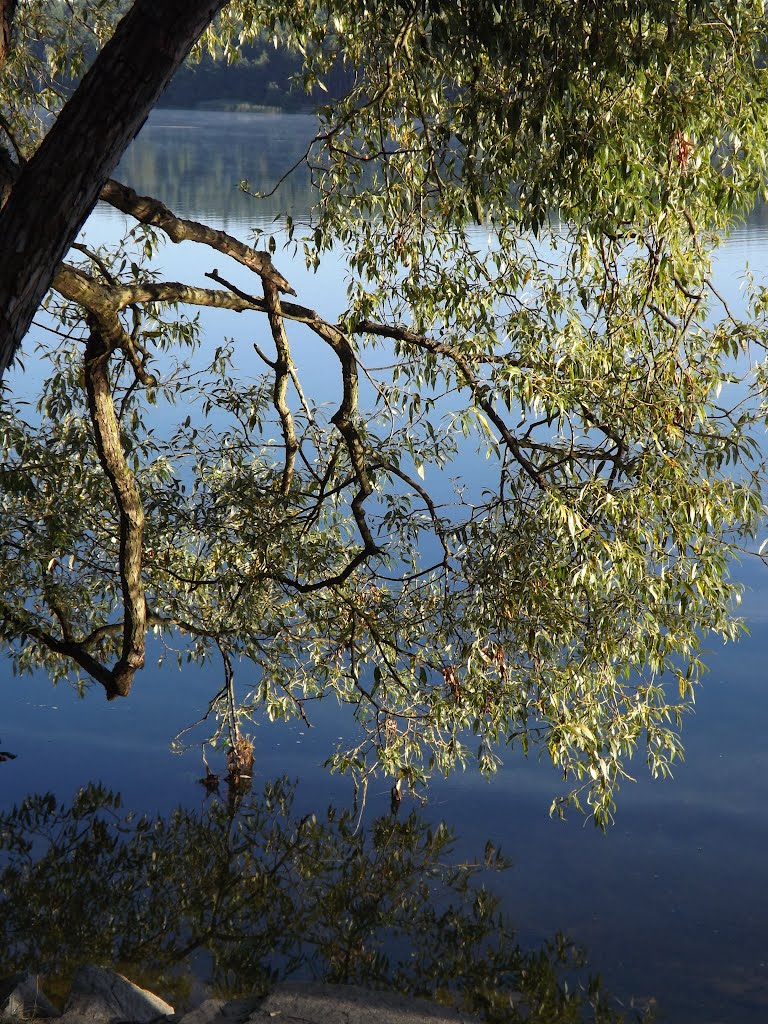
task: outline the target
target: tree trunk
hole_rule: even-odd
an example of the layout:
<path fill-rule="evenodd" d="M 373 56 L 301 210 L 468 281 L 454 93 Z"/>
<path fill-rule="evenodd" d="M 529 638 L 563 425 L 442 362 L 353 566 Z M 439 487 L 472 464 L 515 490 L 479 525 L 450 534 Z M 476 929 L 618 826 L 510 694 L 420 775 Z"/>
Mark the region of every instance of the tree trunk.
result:
<path fill-rule="evenodd" d="M 0 68 L 4 64 L 11 45 L 13 22 L 17 0 L 0 0 Z"/>
<path fill-rule="evenodd" d="M 136 0 L 57 119 L 34 156 L 22 170 L 0 215 L 0 376 L 9 365 L 48 288 L 55 271 L 96 202 L 101 189 L 191 47 L 227 0 Z M 0 0 L 2 12 L 9 8 L 8 0 Z"/>

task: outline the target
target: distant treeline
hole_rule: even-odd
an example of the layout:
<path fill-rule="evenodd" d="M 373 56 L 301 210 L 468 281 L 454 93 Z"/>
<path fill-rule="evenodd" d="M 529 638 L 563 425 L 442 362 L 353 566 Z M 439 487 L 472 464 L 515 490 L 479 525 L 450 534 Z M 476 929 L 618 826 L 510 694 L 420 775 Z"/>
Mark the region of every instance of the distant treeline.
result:
<path fill-rule="evenodd" d="M 301 69 L 301 57 L 296 53 L 283 49 L 276 49 L 267 39 L 243 48 L 239 62 L 231 64 L 205 56 L 200 63 L 187 63 L 178 71 L 162 99 L 160 106 L 189 108 L 243 110 L 266 107 L 290 111 L 309 111 L 332 96 L 341 95 L 351 83 L 351 72 L 340 67 L 332 69 L 323 81 L 329 93 L 316 89 L 309 96 L 303 89 L 300 81 L 295 80 Z"/>

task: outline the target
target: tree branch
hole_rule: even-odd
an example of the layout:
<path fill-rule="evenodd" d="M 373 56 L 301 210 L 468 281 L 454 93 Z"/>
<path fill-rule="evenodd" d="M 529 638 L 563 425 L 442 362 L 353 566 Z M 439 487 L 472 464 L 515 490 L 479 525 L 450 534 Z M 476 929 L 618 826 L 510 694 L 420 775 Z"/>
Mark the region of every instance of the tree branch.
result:
<path fill-rule="evenodd" d="M 270 326 L 277 353 L 277 358 L 274 365 L 273 405 L 279 416 L 285 445 L 285 460 L 282 479 L 281 492 L 284 496 L 289 494 L 293 477 L 296 454 L 299 449 L 299 445 L 290 408 L 286 400 L 287 389 L 292 362 L 290 350 L 281 312 L 278 288 L 266 275 L 261 278 L 264 286 Z"/>
<path fill-rule="evenodd" d="M 392 337 L 409 342 L 432 353 L 445 355 L 453 362 L 460 375 L 459 383 L 470 389 L 474 401 L 499 431 L 511 454 L 529 478 L 543 490 L 551 490 L 552 486 L 541 471 L 525 454 L 519 441 L 496 410 L 493 403 L 485 396 L 486 386 L 478 379 L 468 358 L 451 346 L 409 331 L 404 328 L 395 328 L 365 320 L 359 322 L 355 328 L 356 332 Z"/>
<path fill-rule="evenodd" d="M 160 201 L 152 197 L 140 196 L 132 189 L 114 180 L 109 180 L 100 193 L 99 198 L 144 224 L 158 227 L 175 243 L 187 240 L 204 244 L 234 259 L 263 278 L 270 280 L 280 292 L 296 296 L 296 292 L 273 265 L 270 253 L 265 250 L 256 250 L 223 231 L 211 228 L 201 223 L 177 217 Z"/>
<path fill-rule="evenodd" d="M 286 302 L 280 306 L 286 316 L 304 323 L 330 346 L 340 361 L 342 376 L 342 402 L 331 419 L 344 440 L 358 485 L 358 490 L 351 503 L 351 509 L 364 545 L 360 559 L 353 560 L 358 564 L 371 554 L 378 552 L 379 548 L 374 539 L 366 518 L 364 504 L 374 489 L 365 460 L 365 450 L 360 432 L 354 420 L 358 410 L 358 397 L 359 387 L 356 356 L 350 339 L 341 328 L 322 319 L 315 311 Z M 238 297 L 258 305 L 261 301 L 230 284 L 215 271 L 205 275 L 229 287 Z M 331 582 L 339 582 L 349 574 L 345 569 L 345 575 L 333 578 Z M 308 585 L 308 589 L 316 589 L 315 585 Z"/>
<path fill-rule="evenodd" d="M 143 667 L 145 657 L 146 603 L 141 575 L 143 550 L 144 512 L 138 487 L 124 455 L 109 381 L 108 366 L 113 349 L 100 331 L 97 318 L 91 314 L 89 321 L 91 333 L 86 346 L 84 364 L 88 402 L 99 460 L 112 488 L 119 511 L 120 529 L 119 564 L 124 612 L 122 652 L 105 685 L 108 698 L 128 695 L 136 670 Z"/>

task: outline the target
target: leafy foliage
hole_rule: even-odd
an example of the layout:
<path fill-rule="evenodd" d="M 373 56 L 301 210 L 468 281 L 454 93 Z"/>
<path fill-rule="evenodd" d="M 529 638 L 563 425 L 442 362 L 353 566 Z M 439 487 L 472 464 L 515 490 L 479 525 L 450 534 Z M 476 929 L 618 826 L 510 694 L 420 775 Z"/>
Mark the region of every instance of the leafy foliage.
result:
<path fill-rule="evenodd" d="M 23 0 L 16 8 L 13 20 L 13 45 L 4 64 L 0 68 L 4 145 L 10 144 L 19 156 L 28 157 L 35 148 L 50 116 L 58 111 L 92 59 L 95 52 L 108 39 L 125 4 L 117 0 Z"/>
<path fill-rule="evenodd" d="M 0 547 L 2 634 L 20 671 L 43 665 L 58 679 L 78 670 L 112 686 L 107 663 L 143 662 L 143 639 L 125 640 L 138 609 L 182 660 L 222 657 L 225 686 L 213 700 L 235 744 L 243 717 L 308 715 L 312 700 L 329 693 L 351 710 L 362 730 L 330 763 L 363 779 L 380 768 L 407 785 L 472 760 L 491 773 L 505 744 L 545 750 L 568 784 L 556 807 L 585 798 L 599 826 L 611 820 L 615 791 L 638 750 L 658 776 L 682 753 L 677 727 L 700 674 L 702 637 L 737 638 L 738 589 L 729 575 L 733 556 L 755 538 L 764 517 L 764 464 L 758 441 L 765 422 L 765 297 L 755 286 L 749 316 L 736 317 L 711 283 L 711 263 L 720 234 L 763 188 L 766 158 L 761 3 L 352 4 L 259 6 L 243 0 L 230 4 L 201 47 L 228 57 L 267 32 L 304 54 L 303 84 L 314 89 L 327 69 L 345 63 L 353 80 L 347 96 L 320 110 L 320 128 L 306 155 L 317 199 L 309 226 L 287 219 L 287 248 L 316 267 L 333 248 L 348 257 L 348 302 L 335 324 L 281 297 L 293 291 L 263 250 L 240 251 L 225 235 L 124 198 L 121 207 L 148 227 L 137 252 L 85 253 L 57 276 L 52 310 L 68 337 L 32 420 L 6 402 L 0 500 L 9 529 Z M 178 304 L 231 308 L 269 321 L 262 380 L 247 380 L 232 345 L 220 345 L 204 365 L 174 355 L 197 342 L 197 327 Z M 159 232 L 193 239 L 241 261 L 262 279 L 264 297 L 244 292 L 214 270 L 215 291 L 160 280 L 151 268 Z M 103 338 L 124 467 L 104 464 L 82 342 Z M 296 368 L 286 324 L 304 323 L 323 344 L 314 369 Z M 143 525 L 132 528 L 114 479 L 132 473 L 142 497 Z M 332 367 L 339 385 L 312 391 L 319 365 Z M 243 663 L 248 693 L 234 697 L 234 671 Z M 473 451 L 484 468 L 455 483 Z M 130 541 L 142 550 L 140 571 L 123 556 Z"/>

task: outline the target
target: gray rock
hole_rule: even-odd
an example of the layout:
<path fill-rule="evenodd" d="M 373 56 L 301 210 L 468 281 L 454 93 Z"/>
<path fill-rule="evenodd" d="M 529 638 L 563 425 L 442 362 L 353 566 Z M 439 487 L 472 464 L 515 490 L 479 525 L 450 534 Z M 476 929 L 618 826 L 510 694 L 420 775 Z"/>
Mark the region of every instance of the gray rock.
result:
<path fill-rule="evenodd" d="M 30 972 L 16 974 L 7 978 L 0 980 L 0 1015 L 26 1019 L 59 1017 L 59 1012 L 56 1008 L 38 988 L 37 977 Z"/>
<path fill-rule="evenodd" d="M 6 1014 L 26 1019 L 58 1016 L 57 1024 L 159 1024 L 165 1022 L 176 1024 L 429 1024 L 480 1024 L 479 1019 L 469 1014 L 422 999 L 415 999 L 392 992 L 375 991 L 356 986 L 293 982 L 281 983 L 270 996 L 236 1000 L 208 999 L 189 1013 L 176 1015 L 169 1004 L 109 969 L 90 966 L 81 969 L 75 977 L 63 1017 L 37 989 L 36 979 L 32 974 L 17 975 L 0 982 L 0 1007 Z"/>
<path fill-rule="evenodd" d="M 198 1006 L 194 1009 L 182 1015 L 177 1015 L 176 1024 L 213 1024 L 221 1015 L 222 1008 L 226 1005 L 225 1000 L 217 998 L 210 998 L 205 1000 Z"/>
<path fill-rule="evenodd" d="M 355 986 L 290 982 L 279 985 L 249 1017 L 249 1024 L 365 1024 L 457 1024 L 479 1024 L 478 1017 L 422 999 L 411 998 L 393 992 L 375 991 Z"/>
<path fill-rule="evenodd" d="M 70 993 L 59 1024 L 123 1024 L 127 1022 L 142 1024 L 163 1020 L 174 1013 L 173 1007 L 152 993 L 137 986 L 124 977 L 109 969 L 89 965 L 80 969 L 75 976 Z"/>
<path fill-rule="evenodd" d="M 221 999 L 212 998 L 205 1001 L 195 1009 L 181 1017 L 177 1017 L 176 1024 L 246 1024 L 255 1010 L 259 1007 L 264 1000 L 260 997 L 225 1001 Z"/>

